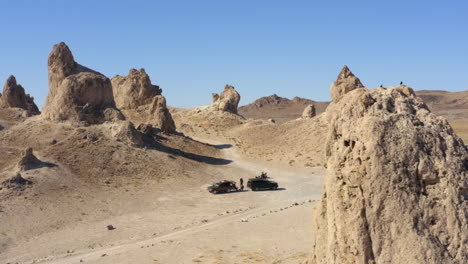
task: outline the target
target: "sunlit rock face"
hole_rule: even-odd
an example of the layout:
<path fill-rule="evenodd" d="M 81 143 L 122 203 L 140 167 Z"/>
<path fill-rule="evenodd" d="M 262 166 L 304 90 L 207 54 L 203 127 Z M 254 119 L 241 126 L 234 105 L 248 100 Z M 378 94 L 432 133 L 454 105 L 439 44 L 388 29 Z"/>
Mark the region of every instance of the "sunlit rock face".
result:
<path fill-rule="evenodd" d="M 329 130 L 326 144 L 327 168 L 323 197 L 315 208 L 313 225 L 315 240 L 312 257 L 308 263 L 468 263 L 468 185 L 467 181 L 468 155 L 462 141 L 454 132 L 446 120 L 433 114 L 420 98 L 416 97 L 411 88 L 404 86 L 373 89 L 357 88 L 343 95 L 339 101 L 334 100 L 327 109 L 326 115 L 329 125 Z"/>

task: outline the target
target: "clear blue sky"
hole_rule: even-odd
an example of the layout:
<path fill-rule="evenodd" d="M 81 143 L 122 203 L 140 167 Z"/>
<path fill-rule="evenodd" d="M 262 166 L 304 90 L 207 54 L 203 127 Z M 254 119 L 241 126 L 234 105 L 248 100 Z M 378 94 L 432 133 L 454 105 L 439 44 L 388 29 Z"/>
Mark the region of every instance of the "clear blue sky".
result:
<path fill-rule="evenodd" d="M 193 107 L 211 103 L 211 92 L 221 92 L 225 84 L 233 84 L 242 96 L 241 104 L 247 104 L 259 97 L 274 94 L 286 97 L 298 96 L 322 101 L 329 100 L 329 87 L 345 63 L 367 87 L 396 84 L 403 81 L 417 90 L 436 89 L 455 91 L 468 90 L 468 1 L 398 1 L 311 1 L 238 0 L 234 1 L 176 1 L 26 1 L 16 0 L 0 2 L 0 82 L 4 82 L 10 74 L 14 74 L 27 91 L 34 96 L 37 104 L 42 107 L 48 89 L 47 76 L 47 57 L 54 44 L 63 41 L 69 45 L 77 62 L 112 77 L 116 74 L 126 75 L 130 68 L 145 68 L 153 83 L 161 86 L 170 106 Z"/>

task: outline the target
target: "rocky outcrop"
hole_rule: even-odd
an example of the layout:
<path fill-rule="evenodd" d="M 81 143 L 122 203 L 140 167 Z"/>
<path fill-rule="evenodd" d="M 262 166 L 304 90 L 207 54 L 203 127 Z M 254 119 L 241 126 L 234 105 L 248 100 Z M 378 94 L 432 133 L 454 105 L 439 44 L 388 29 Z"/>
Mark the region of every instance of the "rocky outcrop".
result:
<path fill-rule="evenodd" d="M 76 63 L 70 50 L 66 44 L 62 42 L 55 45 L 48 59 L 49 91 L 43 109 L 42 115 L 45 119 L 57 121 L 62 121 L 66 120 L 75 121 L 82 121 L 89 124 L 101 123 L 105 121 L 104 113 L 105 109 L 115 107 L 111 83 L 107 77 L 97 72 Z"/>
<path fill-rule="evenodd" d="M 219 98 L 219 94 L 215 93 L 212 93 L 212 102 L 215 103 L 216 103 Z"/>
<path fill-rule="evenodd" d="M 304 110 L 302 116 L 303 119 L 307 119 L 312 118 L 316 116 L 316 110 L 314 105 L 313 104 L 309 104 Z"/>
<path fill-rule="evenodd" d="M 165 97 L 158 95 L 153 98 L 153 101 L 150 109 L 150 113 L 152 117 L 150 123 L 162 131 L 166 133 L 171 133 L 176 131 L 176 127 L 172 116 L 167 107 Z"/>
<path fill-rule="evenodd" d="M 16 168 L 19 170 L 24 171 L 40 167 L 42 163 L 33 153 L 33 149 L 31 147 L 27 147 L 22 153 L 22 154 L 21 158 L 17 164 Z"/>
<path fill-rule="evenodd" d="M 128 76 L 118 76 L 113 77 L 111 81 L 113 90 L 114 97 L 117 108 L 122 109 L 135 109 L 142 105 L 148 104 L 152 102 L 154 96 L 161 95 L 162 91 L 158 86 L 152 85 L 149 77 L 146 73 L 144 69 L 137 70 L 132 68 L 129 72 Z"/>
<path fill-rule="evenodd" d="M 139 147 L 143 146 L 143 143 L 142 136 L 139 131 L 136 130 L 133 124 L 129 121 L 119 121 L 121 122 L 116 122 L 112 124 L 110 128 L 112 137 L 113 137 L 118 141 L 126 143 L 134 147 Z"/>
<path fill-rule="evenodd" d="M 336 81 L 332 84 L 330 89 L 331 93 L 332 101 L 337 102 L 347 93 L 355 89 L 360 88 L 364 88 L 364 86 L 358 78 L 351 72 L 349 68 L 345 65 L 342 69 L 338 76 Z"/>
<path fill-rule="evenodd" d="M 119 76 L 112 78 L 112 85 L 117 106 L 122 110 L 129 120 L 135 121 L 137 124 L 148 123 L 166 133 L 171 133 L 176 131 L 175 124 L 169 111 L 166 104 L 166 99 L 161 95 L 162 91 L 158 86 L 152 85 L 149 77 L 146 73 L 144 69 L 137 70 L 131 69 L 127 77 Z"/>
<path fill-rule="evenodd" d="M 18 85 L 16 79 L 12 74 L 7 80 L 4 86 L 3 91 L 3 95 L 0 95 L 0 108 L 8 108 L 12 107 L 19 108 L 26 110 L 30 114 L 39 114 L 39 110 L 34 102 L 34 98 L 28 94 L 25 93 L 25 89 L 19 84 Z"/>
<path fill-rule="evenodd" d="M 314 227 L 315 239 L 312 259 L 308 263 L 468 263 L 468 155 L 463 145 L 446 120 L 431 113 L 422 100 L 415 96 L 409 87 L 399 86 L 372 90 L 360 88 L 349 92 L 338 101 L 331 103 L 325 114 L 330 126 L 326 143 L 327 173 L 324 183 L 324 193 L 314 212 Z"/>
<path fill-rule="evenodd" d="M 217 94 L 213 94 L 213 98 L 214 102 L 213 104 L 214 110 L 233 113 L 237 115 L 237 110 L 240 99 L 240 96 L 233 86 L 227 85 L 226 85 L 223 91 L 219 97 Z"/>
<path fill-rule="evenodd" d="M 10 188 L 18 189 L 22 189 L 27 185 L 31 185 L 32 183 L 32 182 L 28 180 L 23 178 L 19 172 L 12 177 L 2 182 L 2 184 L 5 188 L 12 189 Z"/>

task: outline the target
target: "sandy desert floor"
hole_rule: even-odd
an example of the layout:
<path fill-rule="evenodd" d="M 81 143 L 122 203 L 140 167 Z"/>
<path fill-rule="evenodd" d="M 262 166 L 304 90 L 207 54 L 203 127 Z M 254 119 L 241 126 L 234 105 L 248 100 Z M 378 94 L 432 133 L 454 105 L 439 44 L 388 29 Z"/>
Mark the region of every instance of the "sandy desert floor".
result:
<path fill-rule="evenodd" d="M 298 263 L 306 259 L 312 247 L 313 235 L 311 229 L 312 209 L 322 192 L 322 182 L 325 170 L 319 167 L 305 168 L 277 167 L 241 157 L 235 146 L 198 139 L 211 144 L 216 144 L 222 151 L 224 158 L 233 162 L 223 165 L 207 165 L 204 171 L 196 171 L 184 178 L 170 179 L 154 184 L 146 184 L 128 192 L 118 188 L 111 190 L 104 196 L 97 194 L 93 200 L 100 201 L 88 206 L 90 212 L 77 221 L 71 221 L 72 225 L 56 226 L 18 240 L 0 253 L 1 263 L 264 263 Z M 257 175 L 264 170 L 280 185 L 280 189 L 275 191 L 250 191 L 213 195 L 206 191 L 207 186 L 212 182 L 225 179 L 238 181 L 240 177 L 246 179 Z M 98 216 L 91 217 L 95 211 L 105 211 Z M 115 230 L 108 231 L 106 227 L 111 224 Z M 50 208 L 50 213 L 60 213 Z"/>

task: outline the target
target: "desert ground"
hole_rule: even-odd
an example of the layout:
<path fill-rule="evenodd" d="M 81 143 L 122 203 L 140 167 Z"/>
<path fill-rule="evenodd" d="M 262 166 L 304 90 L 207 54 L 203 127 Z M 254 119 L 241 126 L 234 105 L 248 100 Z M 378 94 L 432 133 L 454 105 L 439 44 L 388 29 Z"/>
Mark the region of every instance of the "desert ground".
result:
<path fill-rule="evenodd" d="M 210 139 L 197 138 L 198 142 L 207 142 L 218 150 L 219 159 L 227 161 L 217 164 L 205 164 L 202 169 L 192 168 L 186 169 L 184 175 L 163 179 L 153 176 L 142 179 L 132 179 L 124 184 L 118 183 L 87 183 L 75 180 L 76 176 L 54 160 L 55 167 L 44 167 L 28 171 L 23 176 L 32 180 L 47 177 L 52 182 L 43 189 L 26 190 L 18 194 L 16 199 L 3 200 L 0 218 L 2 225 L 1 235 L 2 247 L 1 258 L 7 263 L 233 263 L 296 263 L 306 258 L 311 247 L 312 235 L 309 225 L 312 217 L 312 206 L 320 198 L 324 169 L 319 167 L 295 168 L 288 166 L 274 166 L 264 162 L 243 157 L 235 145 Z M 238 181 L 241 176 L 245 179 L 258 175 L 262 171 L 266 171 L 281 187 L 275 191 L 250 191 L 213 195 L 206 191 L 207 186 L 213 182 L 226 179 Z M 113 225 L 115 230 L 107 230 L 107 225 Z M 44 199 L 42 193 L 47 191 L 48 195 Z M 36 155 L 41 158 L 41 152 Z"/>
<path fill-rule="evenodd" d="M 178 128 L 185 136 L 161 135 L 159 148 L 135 148 L 106 137 L 105 132 L 109 125 L 96 125 L 83 128 L 67 123 L 44 122 L 39 116 L 25 118 L 13 109 L 2 110 L 2 167 L 9 169 L 25 146 L 33 146 L 37 157 L 44 162 L 44 166 L 23 172 L 22 176 L 37 184 L 15 192 L 4 192 L 0 205 L 0 258 L 5 263 L 272 263 L 301 263 L 309 257 L 314 235 L 310 227 L 313 208 L 322 194 L 322 183 L 325 174 L 322 143 L 327 128 L 322 114 L 311 120 L 294 119 L 278 124 L 259 119 L 246 119 L 234 114 L 211 112 L 205 106 L 193 109 L 171 109 Z M 263 170 L 281 185 L 277 191 L 245 191 L 215 195 L 205 189 L 213 182 L 224 180 L 238 181 L 259 175 Z M 306 135 L 316 139 L 306 141 L 302 131 L 310 131 Z M 116 229 L 108 230 L 107 225 L 111 225 Z"/>
<path fill-rule="evenodd" d="M 465 93 L 423 92 L 419 98 L 410 87 L 404 85 L 367 89 L 346 65 L 330 88 L 333 102 L 329 104 L 296 97 L 292 100 L 273 96 L 261 98 L 237 112 L 241 96 L 232 85 L 226 85 L 222 93 L 212 95 L 213 104 L 187 109 L 169 107 L 158 85 L 153 85 L 144 69 L 130 69 L 127 76 L 116 76 L 111 79 L 76 62 L 68 46 L 62 42 L 54 46 L 48 58 L 49 91 L 42 113 L 13 75 L 8 78 L 0 100 L 0 262 L 5 263 L 302 263 L 358 262 L 369 263 L 408 263 L 406 257 L 392 252 L 408 250 L 412 263 L 451 261 L 461 263 L 468 258 L 465 244 L 467 185 L 465 174 L 468 167 L 468 157 L 465 144 L 459 137 L 466 138 L 468 129 L 466 125 L 468 100 Z M 242 191 L 212 195 L 207 189 L 212 183 L 227 180 L 237 182 L 258 176 L 265 171 L 280 187 L 276 190 L 253 191 L 246 188 Z M 398 219 L 394 217 L 397 210 L 403 216 Z"/>

